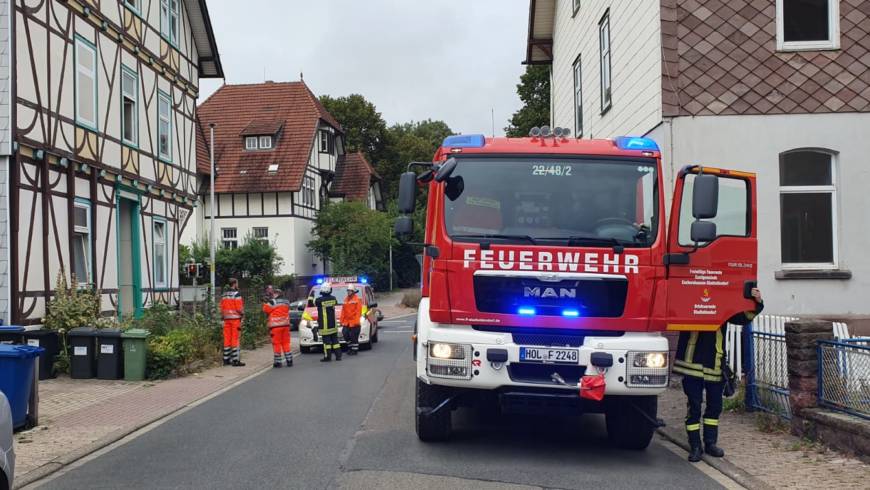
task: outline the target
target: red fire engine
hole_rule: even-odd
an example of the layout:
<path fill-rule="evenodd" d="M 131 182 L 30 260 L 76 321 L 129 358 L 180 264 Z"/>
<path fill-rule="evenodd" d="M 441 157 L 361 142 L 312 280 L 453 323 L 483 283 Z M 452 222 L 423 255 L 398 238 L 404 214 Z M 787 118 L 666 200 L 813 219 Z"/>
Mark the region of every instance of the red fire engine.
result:
<path fill-rule="evenodd" d="M 696 165 L 684 167 L 676 175 L 669 223 L 666 219 L 661 152 L 653 140 L 636 137 L 596 140 L 568 138 L 568 130 L 533 129 L 529 138 L 487 138 L 481 135 L 448 136 L 431 163 L 411 163 L 400 181 L 398 236 L 410 236 L 418 186 L 428 185 L 421 301 L 415 329 L 417 434 L 421 440 L 444 440 L 450 435 L 452 409 L 495 399 L 503 412 L 536 413 L 605 413 L 609 436 L 619 447 L 642 449 L 649 444 L 657 424 L 657 396 L 665 390 L 669 377 L 669 345 L 663 331 L 714 330 L 734 314 L 753 308 L 749 290 L 755 285 L 757 256 L 755 174 Z M 595 376 L 604 398 L 578 396 L 578 386 Z"/>

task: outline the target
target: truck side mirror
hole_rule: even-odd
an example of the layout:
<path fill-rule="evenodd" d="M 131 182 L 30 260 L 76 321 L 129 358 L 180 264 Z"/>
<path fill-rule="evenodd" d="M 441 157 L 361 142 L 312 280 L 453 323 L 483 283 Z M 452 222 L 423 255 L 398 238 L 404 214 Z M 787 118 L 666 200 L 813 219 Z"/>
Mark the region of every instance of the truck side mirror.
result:
<path fill-rule="evenodd" d="M 715 223 L 708 221 L 700 221 L 700 220 L 692 223 L 690 230 L 690 237 L 693 242 L 698 243 L 707 243 L 713 241 L 717 235 L 717 229 Z"/>
<path fill-rule="evenodd" d="M 404 215 L 406 216 L 400 216 L 396 219 L 394 228 L 396 236 L 401 240 L 404 240 L 411 236 L 413 232 L 413 220 L 410 216 Z"/>
<path fill-rule="evenodd" d="M 443 164 L 439 167 L 434 176 L 434 180 L 439 183 L 444 181 L 448 179 L 455 169 L 458 163 L 455 158 L 450 158 Z"/>
<path fill-rule="evenodd" d="M 410 214 L 414 212 L 416 206 L 417 176 L 414 172 L 405 172 L 400 175 L 398 202 L 398 209 L 401 214 Z"/>
<path fill-rule="evenodd" d="M 716 217 L 718 210 L 718 200 L 719 180 L 715 175 L 707 174 L 701 174 L 694 178 L 692 211 L 694 219 L 710 219 Z"/>

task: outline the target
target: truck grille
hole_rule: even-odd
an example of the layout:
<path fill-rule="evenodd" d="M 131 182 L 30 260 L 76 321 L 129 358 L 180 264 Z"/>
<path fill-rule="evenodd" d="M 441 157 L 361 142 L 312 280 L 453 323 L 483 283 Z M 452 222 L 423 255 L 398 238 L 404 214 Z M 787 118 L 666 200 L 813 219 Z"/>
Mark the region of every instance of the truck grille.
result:
<path fill-rule="evenodd" d="M 627 279 L 619 276 L 584 279 L 567 279 L 555 282 L 542 281 L 534 277 L 496 276 L 477 275 L 474 278 L 474 291 L 476 306 L 479 312 L 510 314 L 517 314 L 520 307 L 534 308 L 537 316 L 561 316 L 566 309 L 575 310 L 580 317 L 614 318 L 622 316 L 626 300 L 628 285 Z"/>

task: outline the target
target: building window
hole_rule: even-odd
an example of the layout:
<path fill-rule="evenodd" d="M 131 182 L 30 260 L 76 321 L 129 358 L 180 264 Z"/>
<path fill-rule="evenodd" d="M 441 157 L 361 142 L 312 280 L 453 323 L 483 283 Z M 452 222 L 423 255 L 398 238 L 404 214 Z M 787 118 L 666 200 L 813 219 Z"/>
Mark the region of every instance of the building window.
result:
<path fill-rule="evenodd" d="M 82 285 L 87 284 L 91 282 L 91 235 L 90 202 L 77 199 L 74 203 L 74 228 L 72 240 L 73 252 L 73 273 L 75 277 L 75 283 Z"/>
<path fill-rule="evenodd" d="M 272 147 L 272 137 L 270 136 L 260 136 L 259 139 L 259 148 L 262 149 L 271 149 Z"/>
<path fill-rule="evenodd" d="M 237 228 L 222 228 L 222 246 L 225 248 L 235 249 L 238 248 Z"/>
<path fill-rule="evenodd" d="M 611 91 L 612 86 L 611 73 L 611 49 L 610 36 L 609 9 L 602 18 L 599 24 L 600 61 L 601 109 L 601 114 L 605 113 L 612 106 Z"/>
<path fill-rule="evenodd" d="M 154 279 L 154 286 L 160 288 L 167 288 L 168 257 L 167 248 L 168 248 L 167 231 L 167 224 L 165 221 L 154 219 L 153 224 L 153 235 Z"/>
<path fill-rule="evenodd" d="M 582 79 L 581 58 L 578 56 L 573 65 L 574 85 L 574 99 L 575 121 L 575 134 L 577 138 L 583 137 L 583 114 L 582 91 Z"/>
<path fill-rule="evenodd" d="M 306 175 L 303 180 L 302 199 L 302 205 L 310 207 L 314 207 L 315 203 L 315 180 L 313 177 Z"/>
<path fill-rule="evenodd" d="M 122 65 L 121 75 L 122 109 L 122 137 L 124 142 L 131 145 L 138 145 L 138 76 L 136 72 Z"/>
<path fill-rule="evenodd" d="M 573 0 L 573 10 L 572 17 L 576 15 L 579 10 L 581 6 L 581 0 Z"/>
<path fill-rule="evenodd" d="M 256 150 L 258 147 L 258 138 L 255 136 L 245 137 L 245 146 L 246 150 Z"/>
<path fill-rule="evenodd" d="M 793 268 L 835 268 L 837 264 L 837 232 L 835 159 L 832 153 L 816 150 L 798 150 L 781 154 L 780 159 L 781 252 L 783 266 Z"/>
<path fill-rule="evenodd" d="M 321 130 L 320 135 L 320 153 L 329 153 L 329 141 L 330 133 L 325 130 Z"/>
<path fill-rule="evenodd" d="M 76 38 L 75 45 L 75 63 L 76 67 L 75 90 L 76 122 L 93 130 L 97 130 L 97 51 L 95 46 L 81 38 Z"/>
<path fill-rule="evenodd" d="M 167 94 L 160 92 L 158 96 L 158 114 L 159 118 L 158 125 L 158 150 L 160 158 L 167 161 L 171 161 L 172 144 L 171 128 L 172 130 L 171 113 L 171 99 Z"/>
<path fill-rule="evenodd" d="M 268 227 L 253 227 L 252 231 L 254 239 L 264 241 L 268 241 Z"/>
<path fill-rule="evenodd" d="M 839 0 L 777 0 L 776 4 L 777 30 L 777 50 L 801 50 L 834 49 L 839 48 Z"/>
<path fill-rule="evenodd" d="M 178 28 L 179 24 L 178 20 L 179 10 L 179 4 L 180 0 L 161 0 L 161 33 L 164 39 L 174 45 L 177 45 L 178 33 Z"/>

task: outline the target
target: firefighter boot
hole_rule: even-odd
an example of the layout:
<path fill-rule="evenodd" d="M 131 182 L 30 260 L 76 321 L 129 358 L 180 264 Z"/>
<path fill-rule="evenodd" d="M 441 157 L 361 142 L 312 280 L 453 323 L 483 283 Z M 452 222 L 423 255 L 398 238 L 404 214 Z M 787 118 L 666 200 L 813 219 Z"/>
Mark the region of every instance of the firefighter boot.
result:
<path fill-rule="evenodd" d="M 292 367 L 293 365 L 293 358 L 291 353 L 285 353 L 285 359 L 287 368 L 288 367 Z"/>
<path fill-rule="evenodd" d="M 698 430 L 687 431 L 690 448 L 688 458 L 688 462 L 697 462 L 701 461 L 702 457 L 703 451 L 701 443 L 700 431 Z"/>
<path fill-rule="evenodd" d="M 341 361 L 342 359 L 342 352 L 340 347 L 332 349 L 335 351 L 336 361 Z"/>
<path fill-rule="evenodd" d="M 705 419 L 704 432 L 704 452 L 710 456 L 719 458 L 724 457 L 725 451 L 721 448 L 717 446 L 718 434 L 718 425 L 708 425 Z"/>
<path fill-rule="evenodd" d="M 324 357 L 319 361 L 322 362 L 331 362 L 332 360 L 331 354 L 331 350 L 326 348 L 324 345 Z"/>

